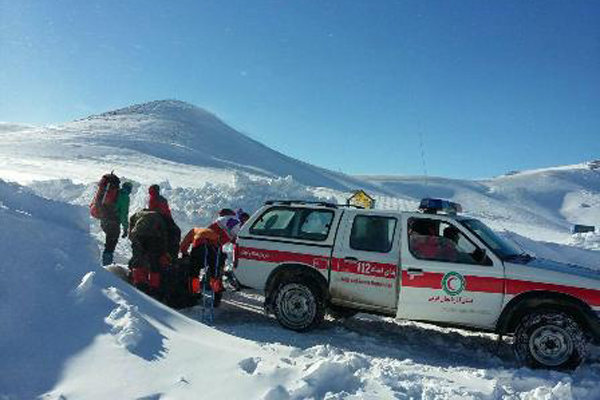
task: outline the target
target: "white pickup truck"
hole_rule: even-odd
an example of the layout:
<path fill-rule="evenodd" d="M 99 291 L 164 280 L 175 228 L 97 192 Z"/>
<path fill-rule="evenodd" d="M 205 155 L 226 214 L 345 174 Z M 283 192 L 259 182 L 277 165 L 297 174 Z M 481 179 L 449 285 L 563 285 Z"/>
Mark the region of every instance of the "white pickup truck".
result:
<path fill-rule="evenodd" d="M 240 232 L 234 250 L 235 273 L 242 285 L 264 291 L 266 310 L 275 314 L 281 325 L 292 330 L 303 331 L 314 327 L 321 321 L 326 311 L 349 315 L 359 311 L 479 330 L 514 336 L 514 352 L 521 362 L 534 368 L 573 369 L 583 361 L 589 340 L 600 341 L 600 273 L 590 269 L 534 258 L 500 237 L 479 220 L 458 215 L 461 206 L 444 200 L 423 199 L 419 212 L 366 210 L 325 203 L 313 203 L 298 201 L 269 201 L 251 217 Z"/>

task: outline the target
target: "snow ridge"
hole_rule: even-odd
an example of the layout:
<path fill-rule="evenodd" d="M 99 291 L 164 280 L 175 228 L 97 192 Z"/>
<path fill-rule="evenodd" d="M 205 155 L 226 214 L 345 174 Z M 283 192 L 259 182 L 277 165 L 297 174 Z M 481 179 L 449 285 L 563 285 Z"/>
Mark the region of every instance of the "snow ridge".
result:
<path fill-rule="evenodd" d="M 84 119 L 101 119 L 106 117 L 110 117 L 124 115 L 138 115 L 142 114 L 158 116 L 175 119 L 179 115 L 192 114 L 196 114 L 202 118 L 210 116 L 215 119 L 217 119 L 217 117 L 205 110 L 189 103 L 174 99 L 167 99 L 165 100 L 158 100 L 129 106 L 95 115 L 90 116 Z"/>

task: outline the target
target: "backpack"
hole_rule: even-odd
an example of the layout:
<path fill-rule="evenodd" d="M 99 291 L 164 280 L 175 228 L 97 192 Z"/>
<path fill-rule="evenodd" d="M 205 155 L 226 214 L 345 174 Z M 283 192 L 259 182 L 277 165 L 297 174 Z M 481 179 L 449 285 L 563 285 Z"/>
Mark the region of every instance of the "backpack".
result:
<path fill-rule="evenodd" d="M 171 266 L 163 272 L 164 279 L 163 284 L 165 296 L 163 300 L 168 306 L 177 309 L 189 307 L 196 305 L 200 292 L 201 294 L 200 282 L 197 275 L 193 275 L 189 257 L 174 260 Z"/>
<path fill-rule="evenodd" d="M 130 228 L 131 226 L 130 238 L 145 237 L 156 237 L 167 240 L 168 230 L 167 222 L 164 216 L 159 213 L 159 212 L 146 209 L 136 212 L 130 219 Z"/>
<path fill-rule="evenodd" d="M 112 172 L 108 174 L 103 175 L 100 181 L 92 202 L 90 204 L 90 213 L 92 217 L 99 219 L 103 218 L 106 213 L 107 207 L 114 206 L 116 203 L 118 196 L 120 183 L 120 179 Z"/>

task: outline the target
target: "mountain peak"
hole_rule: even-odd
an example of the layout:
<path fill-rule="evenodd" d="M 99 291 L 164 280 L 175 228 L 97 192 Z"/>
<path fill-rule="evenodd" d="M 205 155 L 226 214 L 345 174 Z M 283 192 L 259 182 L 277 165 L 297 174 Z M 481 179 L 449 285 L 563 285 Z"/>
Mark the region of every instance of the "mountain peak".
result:
<path fill-rule="evenodd" d="M 177 119 L 181 119 L 181 117 L 200 117 L 205 118 L 209 117 L 216 118 L 215 115 L 197 106 L 180 100 L 172 99 L 165 99 L 136 104 L 122 108 L 105 112 L 97 115 L 92 115 L 87 119 L 103 118 L 117 116 L 143 115 L 158 116 L 162 118 Z"/>
<path fill-rule="evenodd" d="M 101 155 L 110 160 L 116 155 L 134 152 L 139 157 L 149 156 L 170 162 L 205 168 L 242 171 L 256 176 L 275 177 L 293 176 L 295 180 L 309 186 L 328 187 L 344 190 L 360 186 L 369 190 L 375 188 L 354 178 L 322 169 L 284 155 L 239 132 L 208 111 L 180 100 L 158 100 L 145 103 L 141 103 L 91 116 L 52 128 L 53 138 L 60 137 L 62 132 L 71 146 L 72 154 L 80 158 L 88 150 L 95 157 Z M 81 143 L 92 144 L 83 151 Z M 60 154 L 64 156 L 64 147 L 61 147 Z"/>

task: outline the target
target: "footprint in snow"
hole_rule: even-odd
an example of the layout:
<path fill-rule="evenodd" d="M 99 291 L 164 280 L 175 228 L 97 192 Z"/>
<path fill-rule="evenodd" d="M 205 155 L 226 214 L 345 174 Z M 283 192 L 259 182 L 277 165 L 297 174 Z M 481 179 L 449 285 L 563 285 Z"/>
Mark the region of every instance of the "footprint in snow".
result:
<path fill-rule="evenodd" d="M 146 396 L 137 398 L 136 400 L 159 400 L 162 398 L 163 394 L 161 393 L 155 393 L 157 394 L 153 394 Z"/>
<path fill-rule="evenodd" d="M 160 331 L 149 322 L 139 310 L 138 307 L 129 303 L 122 297 L 120 292 L 114 288 L 104 290 L 107 297 L 114 302 L 116 306 L 103 321 L 110 327 L 110 332 L 114 337 L 117 343 L 130 352 L 148 361 L 152 361 L 163 357 L 166 352 L 165 344 L 166 338 Z"/>
<path fill-rule="evenodd" d="M 280 361 L 283 363 L 290 365 L 295 365 L 295 362 L 288 358 L 283 357 L 285 358 L 280 358 Z"/>
<path fill-rule="evenodd" d="M 256 357 L 251 357 L 242 360 L 238 363 L 239 367 L 246 373 L 250 375 L 254 374 L 261 360 L 260 358 Z"/>
<path fill-rule="evenodd" d="M 270 389 L 265 393 L 261 399 L 262 400 L 286 400 L 290 399 L 290 395 L 287 389 L 280 385 L 278 385 L 275 387 Z"/>

